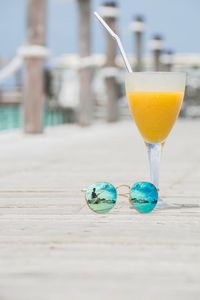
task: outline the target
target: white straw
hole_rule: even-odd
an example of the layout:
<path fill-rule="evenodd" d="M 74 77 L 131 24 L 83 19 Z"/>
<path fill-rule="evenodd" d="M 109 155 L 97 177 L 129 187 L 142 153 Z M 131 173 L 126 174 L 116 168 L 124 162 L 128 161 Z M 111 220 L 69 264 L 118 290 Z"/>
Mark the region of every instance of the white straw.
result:
<path fill-rule="evenodd" d="M 106 29 L 110 34 L 117 42 L 119 48 L 125 64 L 129 73 L 132 73 L 133 72 L 129 62 L 128 60 L 122 44 L 120 39 L 118 35 L 115 33 L 113 31 L 103 19 L 97 12 L 94 12 L 94 14 L 100 22 Z"/>

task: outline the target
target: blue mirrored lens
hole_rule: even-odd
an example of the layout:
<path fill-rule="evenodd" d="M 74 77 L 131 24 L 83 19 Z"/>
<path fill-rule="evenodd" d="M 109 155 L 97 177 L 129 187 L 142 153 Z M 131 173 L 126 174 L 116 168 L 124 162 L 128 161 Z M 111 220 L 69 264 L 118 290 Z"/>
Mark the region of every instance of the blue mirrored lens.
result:
<path fill-rule="evenodd" d="M 130 194 L 130 200 L 132 204 L 137 211 L 141 213 L 148 213 L 152 211 L 155 207 L 157 203 L 158 199 L 158 193 L 156 187 L 152 184 L 148 182 L 138 182 L 131 187 Z"/>
<path fill-rule="evenodd" d="M 117 193 L 116 189 L 112 184 L 105 182 L 98 182 L 89 186 L 87 189 L 85 196 L 87 203 L 90 209 L 97 213 L 106 213 L 110 211 L 114 206 L 116 202 L 117 197 Z"/>

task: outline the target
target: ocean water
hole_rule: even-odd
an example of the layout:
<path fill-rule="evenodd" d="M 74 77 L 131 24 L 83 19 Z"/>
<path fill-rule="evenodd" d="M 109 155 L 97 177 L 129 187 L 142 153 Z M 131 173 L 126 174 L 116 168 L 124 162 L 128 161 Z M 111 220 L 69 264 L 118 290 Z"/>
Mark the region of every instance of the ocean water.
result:
<path fill-rule="evenodd" d="M 17 106 L 0 106 L 0 131 L 5 130 L 20 128 L 22 127 L 22 114 L 21 107 Z M 68 122 L 66 115 L 66 112 L 60 111 L 54 111 L 50 110 L 47 108 L 45 108 L 44 113 L 44 125 L 45 127 L 50 126 L 54 126 Z"/>

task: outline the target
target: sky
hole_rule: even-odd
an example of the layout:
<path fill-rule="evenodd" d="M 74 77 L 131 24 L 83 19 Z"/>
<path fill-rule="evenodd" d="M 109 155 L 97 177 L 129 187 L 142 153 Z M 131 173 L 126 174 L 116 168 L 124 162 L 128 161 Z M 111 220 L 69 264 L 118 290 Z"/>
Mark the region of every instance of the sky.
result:
<path fill-rule="evenodd" d="M 128 53 L 132 53 L 134 48 L 134 43 L 133 36 L 129 29 L 130 22 L 136 14 L 140 14 L 144 15 L 146 20 L 145 43 L 145 48 L 147 53 L 150 39 L 154 33 L 159 33 L 163 35 L 165 48 L 171 49 L 177 53 L 200 53 L 200 40 L 199 36 L 200 20 L 199 14 L 200 10 L 200 0 L 117 0 L 120 7 L 119 25 L 118 25 L 121 38 Z M 48 27 L 47 42 L 53 56 L 57 56 L 66 53 L 78 53 L 78 15 L 77 4 L 75 0 L 48 0 Z M 26 40 L 26 0 L 1 0 L 0 19 L 0 57 L 10 57 L 15 56 L 17 48 L 21 46 Z M 95 18 L 92 18 L 92 48 L 94 53 L 103 53 L 105 48 L 105 32 Z M 102 1 L 98 0 L 92 0 L 92 10 L 97 10 Z"/>

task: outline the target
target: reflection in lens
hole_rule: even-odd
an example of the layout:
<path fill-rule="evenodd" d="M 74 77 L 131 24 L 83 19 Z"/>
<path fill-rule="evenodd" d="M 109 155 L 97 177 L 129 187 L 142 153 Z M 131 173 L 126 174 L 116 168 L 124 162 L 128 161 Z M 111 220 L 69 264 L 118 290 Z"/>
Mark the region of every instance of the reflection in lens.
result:
<path fill-rule="evenodd" d="M 106 213 L 110 211 L 114 206 L 116 202 L 117 197 L 117 193 L 115 187 L 109 183 L 105 182 L 98 182 L 89 186 L 87 189 L 85 196 L 87 203 L 90 209 L 97 213 Z"/>
<path fill-rule="evenodd" d="M 132 204 L 137 211 L 141 213 L 148 213 L 152 211 L 155 207 L 157 203 L 158 199 L 158 193 L 156 187 L 152 184 L 148 182 L 140 182 L 135 184 L 131 187 L 130 194 L 130 200 Z"/>

